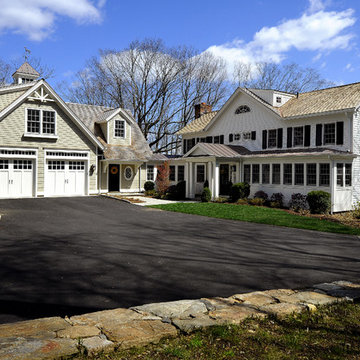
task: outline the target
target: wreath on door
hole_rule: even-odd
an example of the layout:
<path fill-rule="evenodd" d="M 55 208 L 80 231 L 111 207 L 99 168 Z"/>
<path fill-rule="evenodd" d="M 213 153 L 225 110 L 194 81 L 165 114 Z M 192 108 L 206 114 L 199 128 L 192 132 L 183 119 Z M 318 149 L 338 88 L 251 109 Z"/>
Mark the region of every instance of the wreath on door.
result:
<path fill-rule="evenodd" d="M 113 174 L 114 175 L 118 173 L 119 170 L 117 166 L 112 166 L 110 171 L 112 175 Z"/>

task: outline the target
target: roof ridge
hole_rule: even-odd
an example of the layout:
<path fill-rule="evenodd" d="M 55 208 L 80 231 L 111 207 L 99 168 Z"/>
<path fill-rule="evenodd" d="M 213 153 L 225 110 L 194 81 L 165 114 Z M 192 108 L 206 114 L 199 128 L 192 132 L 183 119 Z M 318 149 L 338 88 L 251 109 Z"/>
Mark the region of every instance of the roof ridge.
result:
<path fill-rule="evenodd" d="M 309 91 L 305 92 L 299 93 L 299 95 L 303 94 L 307 94 L 315 92 L 323 91 L 337 88 L 350 86 L 358 84 L 360 84 L 360 82 L 355 82 L 353 83 L 345 84 L 341 85 L 331 86 L 326 88 L 314 90 Z"/>
<path fill-rule="evenodd" d="M 66 102 L 66 104 L 70 104 L 83 106 L 92 107 L 97 107 L 107 109 L 104 111 L 108 111 L 113 110 L 118 108 L 111 107 L 100 105 L 87 104 L 72 102 Z"/>

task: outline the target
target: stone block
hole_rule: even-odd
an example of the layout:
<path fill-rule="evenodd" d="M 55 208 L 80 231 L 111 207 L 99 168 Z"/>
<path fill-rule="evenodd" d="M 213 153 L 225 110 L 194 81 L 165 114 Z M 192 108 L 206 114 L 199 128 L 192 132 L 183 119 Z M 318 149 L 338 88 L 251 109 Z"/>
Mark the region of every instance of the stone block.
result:
<path fill-rule="evenodd" d="M 115 345 L 114 343 L 101 336 L 96 336 L 92 337 L 86 338 L 81 341 L 82 347 L 83 345 L 86 349 L 89 355 L 94 355 L 100 352 L 108 352 L 113 350 Z"/>
<path fill-rule="evenodd" d="M 275 303 L 277 302 L 276 299 L 267 293 L 263 292 L 250 292 L 252 293 L 242 294 L 236 294 L 231 297 L 238 301 L 244 303 L 242 304 L 252 305 L 256 307 Z"/>
<path fill-rule="evenodd" d="M 306 304 L 321 305 L 330 304 L 338 301 L 338 299 L 334 297 L 319 293 L 311 291 L 305 291 L 303 292 L 297 292 L 290 295 L 285 295 L 277 296 L 277 298 L 280 302 L 284 302 L 294 304 Z"/>
<path fill-rule="evenodd" d="M 293 313 L 299 313 L 305 310 L 306 306 L 305 305 L 286 303 L 278 303 L 274 304 L 271 304 L 262 306 L 258 309 L 268 314 L 275 315 L 280 318 L 282 318 Z"/>
<path fill-rule="evenodd" d="M 59 338 L 69 338 L 73 339 L 91 337 L 95 336 L 100 335 L 100 331 L 97 327 L 88 325 L 76 325 L 69 327 L 66 329 L 58 331 L 57 336 Z"/>

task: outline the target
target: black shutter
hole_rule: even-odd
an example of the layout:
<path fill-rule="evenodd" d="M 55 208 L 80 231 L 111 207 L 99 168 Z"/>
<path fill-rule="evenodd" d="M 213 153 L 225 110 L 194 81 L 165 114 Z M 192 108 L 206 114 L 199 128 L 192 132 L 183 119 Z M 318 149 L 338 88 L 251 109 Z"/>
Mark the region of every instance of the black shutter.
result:
<path fill-rule="evenodd" d="M 322 144 L 322 124 L 317 124 L 316 127 L 316 146 L 321 146 Z"/>
<path fill-rule="evenodd" d="M 292 127 L 288 127 L 287 130 L 287 148 L 291 148 L 292 146 Z"/>
<path fill-rule="evenodd" d="M 191 148 L 195 146 L 196 144 L 196 139 L 194 138 L 192 139 L 191 140 Z"/>
<path fill-rule="evenodd" d="M 224 144 L 224 135 L 220 135 L 220 144 Z"/>
<path fill-rule="evenodd" d="M 304 146 L 309 147 L 311 143 L 311 125 L 305 125 L 305 133 Z"/>
<path fill-rule="evenodd" d="M 251 140 L 256 140 L 256 131 L 252 131 L 251 134 Z"/>
<path fill-rule="evenodd" d="M 186 154 L 187 152 L 187 141 L 185 138 L 183 141 L 183 154 Z"/>
<path fill-rule="evenodd" d="M 206 136 L 206 143 L 212 143 L 213 141 L 213 140 L 212 136 L 208 136 L 207 138 Z"/>
<path fill-rule="evenodd" d="M 282 148 L 283 144 L 283 130 L 284 129 L 281 128 L 277 129 L 277 146 L 278 148 Z"/>
<path fill-rule="evenodd" d="M 336 125 L 336 144 L 339 145 L 343 145 L 344 143 L 344 122 L 337 122 Z"/>
<path fill-rule="evenodd" d="M 196 143 L 200 142 L 199 141 L 199 138 L 196 138 Z"/>
<path fill-rule="evenodd" d="M 233 142 L 233 134 L 229 134 L 229 142 Z"/>
<path fill-rule="evenodd" d="M 265 149 L 267 148 L 267 130 L 263 130 L 262 135 L 262 148 Z"/>

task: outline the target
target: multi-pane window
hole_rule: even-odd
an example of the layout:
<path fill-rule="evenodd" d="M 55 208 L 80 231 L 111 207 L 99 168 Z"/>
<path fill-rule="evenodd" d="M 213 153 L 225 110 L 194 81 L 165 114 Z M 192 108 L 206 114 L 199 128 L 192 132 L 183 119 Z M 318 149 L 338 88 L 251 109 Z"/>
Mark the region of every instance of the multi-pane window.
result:
<path fill-rule="evenodd" d="M 236 133 L 235 135 L 234 133 L 234 139 L 235 141 L 239 141 L 241 137 L 241 134 L 240 133 Z"/>
<path fill-rule="evenodd" d="M 270 165 L 268 164 L 262 164 L 262 183 L 265 184 L 269 184 L 270 180 Z"/>
<path fill-rule="evenodd" d="M 133 175 L 133 171 L 131 167 L 129 166 L 128 165 L 125 169 L 124 174 L 125 179 L 127 180 L 131 180 Z"/>
<path fill-rule="evenodd" d="M 343 187 L 344 183 L 344 168 L 343 163 L 337 163 L 337 186 L 339 186 Z"/>
<path fill-rule="evenodd" d="M 316 186 L 317 174 L 317 164 L 313 163 L 309 163 L 308 165 L 307 163 L 307 185 L 310 186 Z"/>
<path fill-rule="evenodd" d="M 85 162 L 81 161 L 70 161 L 69 164 L 69 170 L 81 170 L 81 171 L 85 170 Z"/>
<path fill-rule="evenodd" d="M 258 164 L 253 164 L 252 167 L 252 183 L 259 183 L 260 177 L 260 165 Z"/>
<path fill-rule="evenodd" d="M 304 164 L 295 164 L 295 180 L 294 178 L 295 185 L 304 185 Z"/>
<path fill-rule="evenodd" d="M 33 133 L 40 134 L 40 110 L 27 109 L 27 133 Z"/>
<path fill-rule="evenodd" d="M 276 103 L 281 103 L 282 102 L 282 98 L 278 96 L 277 98 L 276 96 Z"/>
<path fill-rule="evenodd" d="M 170 173 L 169 174 L 169 180 L 171 181 L 175 181 L 176 179 L 176 167 L 174 166 L 170 166 L 169 169 Z"/>
<path fill-rule="evenodd" d="M 31 170 L 32 168 L 32 161 L 30 160 L 14 160 L 13 162 L 13 166 L 15 170 Z"/>
<path fill-rule="evenodd" d="M 183 165 L 179 165 L 178 168 L 178 181 L 184 181 L 184 173 L 185 167 Z"/>
<path fill-rule="evenodd" d="M 330 123 L 332 124 L 324 124 L 324 144 L 335 144 L 336 138 L 336 127 L 335 123 Z"/>
<path fill-rule="evenodd" d="M 65 168 L 65 161 L 48 161 L 48 170 L 64 170 Z"/>
<path fill-rule="evenodd" d="M 352 164 L 348 163 L 346 164 L 345 165 L 345 186 L 351 186 L 352 184 Z"/>
<path fill-rule="evenodd" d="M 27 113 L 26 134 L 36 134 L 43 135 L 41 134 L 51 135 L 55 135 L 56 124 L 55 112 L 53 111 L 33 109 L 27 109 Z"/>
<path fill-rule="evenodd" d="M 251 132 L 244 132 L 243 135 L 243 139 L 246 140 L 250 140 L 251 138 Z"/>
<path fill-rule="evenodd" d="M 319 165 L 319 186 L 329 186 L 330 184 L 330 164 L 326 163 L 323 163 Z"/>
<path fill-rule="evenodd" d="M 203 165 L 197 165 L 197 176 L 196 178 L 198 183 L 201 183 L 205 182 L 205 166 Z"/>
<path fill-rule="evenodd" d="M 244 166 L 244 182 L 249 183 L 250 183 L 251 177 L 251 165 L 247 164 L 245 165 Z"/>
<path fill-rule="evenodd" d="M 0 160 L 0 170 L 4 170 L 9 168 L 9 161 L 7 160 Z"/>
<path fill-rule="evenodd" d="M 125 136 L 125 121 L 123 120 L 115 120 L 114 131 L 114 136 L 120 138 L 124 138 Z"/>
<path fill-rule="evenodd" d="M 276 129 L 274 130 L 269 130 L 268 133 L 268 148 L 273 148 L 277 146 L 277 131 Z"/>
<path fill-rule="evenodd" d="M 55 134 L 55 112 L 51 111 L 43 111 L 43 125 L 42 123 L 43 133 L 46 134 Z"/>
<path fill-rule="evenodd" d="M 304 127 L 302 126 L 300 127 L 295 127 L 293 128 L 294 138 L 294 146 L 303 146 L 304 144 Z"/>
<path fill-rule="evenodd" d="M 154 181 L 154 165 L 147 165 L 147 181 Z"/>
<path fill-rule="evenodd" d="M 280 173 L 281 169 L 280 164 L 272 164 L 272 184 L 280 184 Z"/>
<path fill-rule="evenodd" d="M 283 175 L 283 184 L 290 185 L 292 184 L 292 164 L 284 164 L 283 167 L 284 170 Z"/>

